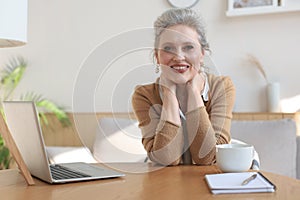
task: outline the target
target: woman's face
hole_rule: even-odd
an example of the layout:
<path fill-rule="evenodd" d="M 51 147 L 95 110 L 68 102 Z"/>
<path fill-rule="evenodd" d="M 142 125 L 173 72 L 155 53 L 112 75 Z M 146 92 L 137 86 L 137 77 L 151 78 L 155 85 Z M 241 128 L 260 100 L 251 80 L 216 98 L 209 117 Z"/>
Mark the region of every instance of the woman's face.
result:
<path fill-rule="evenodd" d="M 193 29 L 187 26 L 183 25 L 175 25 L 168 28 L 162 32 L 160 38 L 156 52 L 156 58 L 159 65 L 160 63 L 162 74 L 167 78 L 177 84 L 184 84 L 189 81 L 195 76 L 195 72 L 198 72 L 200 68 L 200 63 L 203 62 L 203 52 L 200 44 L 198 40 L 198 33 Z"/>

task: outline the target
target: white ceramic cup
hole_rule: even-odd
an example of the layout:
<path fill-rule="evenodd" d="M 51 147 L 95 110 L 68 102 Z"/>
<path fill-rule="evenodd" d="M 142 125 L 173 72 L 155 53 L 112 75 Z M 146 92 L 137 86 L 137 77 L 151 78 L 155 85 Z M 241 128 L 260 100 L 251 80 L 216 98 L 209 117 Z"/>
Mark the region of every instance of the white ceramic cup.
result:
<path fill-rule="evenodd" d="M 241 172 L 249 170 L 251 166 L 253 160 L 254 154 L 254 149 L 252 145 L 248 144 L 223 144 L 219 145 L 216 145 L 216 161 L 217 165 L 223 173 L 224 172 Z"/>

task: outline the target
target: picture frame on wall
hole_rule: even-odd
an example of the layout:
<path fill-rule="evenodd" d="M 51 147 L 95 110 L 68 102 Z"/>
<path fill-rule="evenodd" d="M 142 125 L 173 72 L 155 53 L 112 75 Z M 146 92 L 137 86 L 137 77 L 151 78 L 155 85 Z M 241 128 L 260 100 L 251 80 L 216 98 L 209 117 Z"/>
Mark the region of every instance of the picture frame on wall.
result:
<path fill-rule="evenodd" d="M 228 0 L 228 11 L 237 10 L 242 10 L 255 9 L 260 8 L 258 9 L 265 8 L 274 7 L 278 7 L 278 0 Z"/>

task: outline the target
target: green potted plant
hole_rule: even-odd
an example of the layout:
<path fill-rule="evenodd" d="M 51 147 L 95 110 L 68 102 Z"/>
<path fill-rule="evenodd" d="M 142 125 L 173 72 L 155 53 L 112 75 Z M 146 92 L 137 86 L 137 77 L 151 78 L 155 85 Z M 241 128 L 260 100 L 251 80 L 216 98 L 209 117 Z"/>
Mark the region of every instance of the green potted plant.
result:
<path fill-rule="evenodd" d="M 19 84 L 21 80 L 28 65 L 24 58 L 18 57 L 10 60 L 10 61 L 0 72 L 0 101 L 13 100 L 17 100 L 14 96 L 13 94 L 16 88 Z M 28 101 L 34 101 L 39 111 L 39 115 L 44 125 L 48 125 L 48 121 L 45 113 L 48 112 L 54 113 L 57 118 L 64 126 L 68 126 L 71 124 L 68 116 L 64 110 L 64 108 L 59 106 L 52 101 L 45 98 L 41 95 L 33 92 L 28 92 L 21 95 L 18 100 Z M 9 152 L 8 148 L 6 147 L 0 132 L 0 169 L 5 169 L 9 168 L 12 159 Z M 0 110 L 3 117 L 3 109 L 1 104 Z"/>

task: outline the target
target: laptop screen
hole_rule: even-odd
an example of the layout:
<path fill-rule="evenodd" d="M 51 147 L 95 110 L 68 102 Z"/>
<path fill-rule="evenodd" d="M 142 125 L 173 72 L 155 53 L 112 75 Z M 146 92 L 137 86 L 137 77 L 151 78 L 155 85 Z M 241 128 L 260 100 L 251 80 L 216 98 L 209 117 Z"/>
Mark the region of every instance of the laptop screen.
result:
<path fill-rule="evenodd" d="M 40 125 L 37 111 L 34 102 L 14 101 L 7 102 L 3 102 L 3 106 L 6 119 L 8 127 L 15 142 L 19 150 L 21 155 L 31 174 L 44 180 L 50 181 L 51 177 L 49 169 L 49 165 L 47 157 L 43 138 Z"/>

